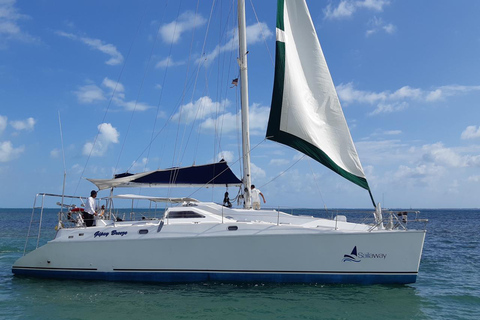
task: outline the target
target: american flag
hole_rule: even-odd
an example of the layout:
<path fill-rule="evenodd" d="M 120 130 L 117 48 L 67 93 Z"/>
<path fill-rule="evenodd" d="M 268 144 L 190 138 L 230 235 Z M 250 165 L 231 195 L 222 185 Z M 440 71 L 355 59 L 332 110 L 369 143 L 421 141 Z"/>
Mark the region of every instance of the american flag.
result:
<path fill-rule="evenodd" d="M 238 85 L 238 78 L 236 78 L 232 80 L 232 86 L 233 84 L 232 88 Z"/>

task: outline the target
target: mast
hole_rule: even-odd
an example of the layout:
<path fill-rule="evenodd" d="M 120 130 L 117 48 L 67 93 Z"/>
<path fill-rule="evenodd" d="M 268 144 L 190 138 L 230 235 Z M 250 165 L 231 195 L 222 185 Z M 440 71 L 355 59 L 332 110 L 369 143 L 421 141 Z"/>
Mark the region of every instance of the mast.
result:
<path fill-rule="evenodd" d="M 240 69 L 241 108 L 242 128 L 242 142 L 243 164 L 243 179 L 244 191 L 246 189 L 244 207 L 247 209 L 251 207 L 250 198 L 250 188 L 251 184 L 250 167 L 250 147 L 249 126 L 248 109 L 249 105 L 248 98 L 248 83 L 247 60 L 246 27 L 245 14 L 245 0 L 238 0 L 238 16 L 239 50 L 239 56 L 238 61 Z"/>

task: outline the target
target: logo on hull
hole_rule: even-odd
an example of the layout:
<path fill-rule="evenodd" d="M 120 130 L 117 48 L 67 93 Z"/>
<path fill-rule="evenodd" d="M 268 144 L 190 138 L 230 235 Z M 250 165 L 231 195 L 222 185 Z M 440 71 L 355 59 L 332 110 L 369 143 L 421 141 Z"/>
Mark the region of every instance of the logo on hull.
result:
<path fill-rule="evenodd" d="M 359 262 L 362 260 L 358 259 L 357 252 L 357 247 L 355 246 L 352 251 L 351 254 L 345 254 L 343 260 L 343 262 Z"/>
<path fill-rule="evenodd" d="M 379 253 L 361 252 L 357 252 L 357 246 L 355 246 L 350 254 L 344 254 L 343 261 L 344 262 L 359 262 L 363 261 L 360 259 L 386 259 L 387 255 L 386 253 Z"/>

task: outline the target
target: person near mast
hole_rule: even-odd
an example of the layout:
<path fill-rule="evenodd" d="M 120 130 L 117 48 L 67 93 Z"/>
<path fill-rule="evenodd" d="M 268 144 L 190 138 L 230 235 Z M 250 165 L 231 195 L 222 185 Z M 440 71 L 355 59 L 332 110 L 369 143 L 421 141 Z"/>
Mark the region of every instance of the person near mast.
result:
<path fill-rule="evenodd" d="M 86 226 L 88 227 L 93 226 L 94 218 L 97 214 L 96 209 L 96 203 L 95 199 L 97 195 L 97 191 L 93 190 L 92 189 L 91 194 L 86 203 L 85 208 L 83 214 L 83 218 Z"/>
<path fill-rule="evenodd" d="M 262 198 L 264 203 L 266 203 L 265 197 L 264 196 L 261 192 L 260 190 L 255 188 L 255 185 L 251 185 L 251 190 L 252 208 L 255 210 L 259 210 L 261 206 L 260 203 L 260 195 Z"/>

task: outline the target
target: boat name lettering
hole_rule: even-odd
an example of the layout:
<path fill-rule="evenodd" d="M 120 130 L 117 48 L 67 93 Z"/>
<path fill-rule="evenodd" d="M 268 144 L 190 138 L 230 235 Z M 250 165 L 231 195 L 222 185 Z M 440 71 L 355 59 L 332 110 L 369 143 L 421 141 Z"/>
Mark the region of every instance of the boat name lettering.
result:
<path fill-rule="evenodd" d="M 387 254 L 381 253 L 372 253 L 366 252 L 368 253 L 358 252 L 358 258 L 364 258 L 381 259 L 386 259 Z"/>
<path fill-rule="evenodd" d="M 111 232 L 111 235 L 118 235 L 122 236 L 122 237 L 128 233 L 127 231 L 119 231 L 121 232 L 114 230 Z"/>
<path fill-rule="evenodd" d="M 99 237 L 106 237 L 110 234 L 108 232 L 104 232 L 98 231 L 94 233 L 94 238 Z"/>

